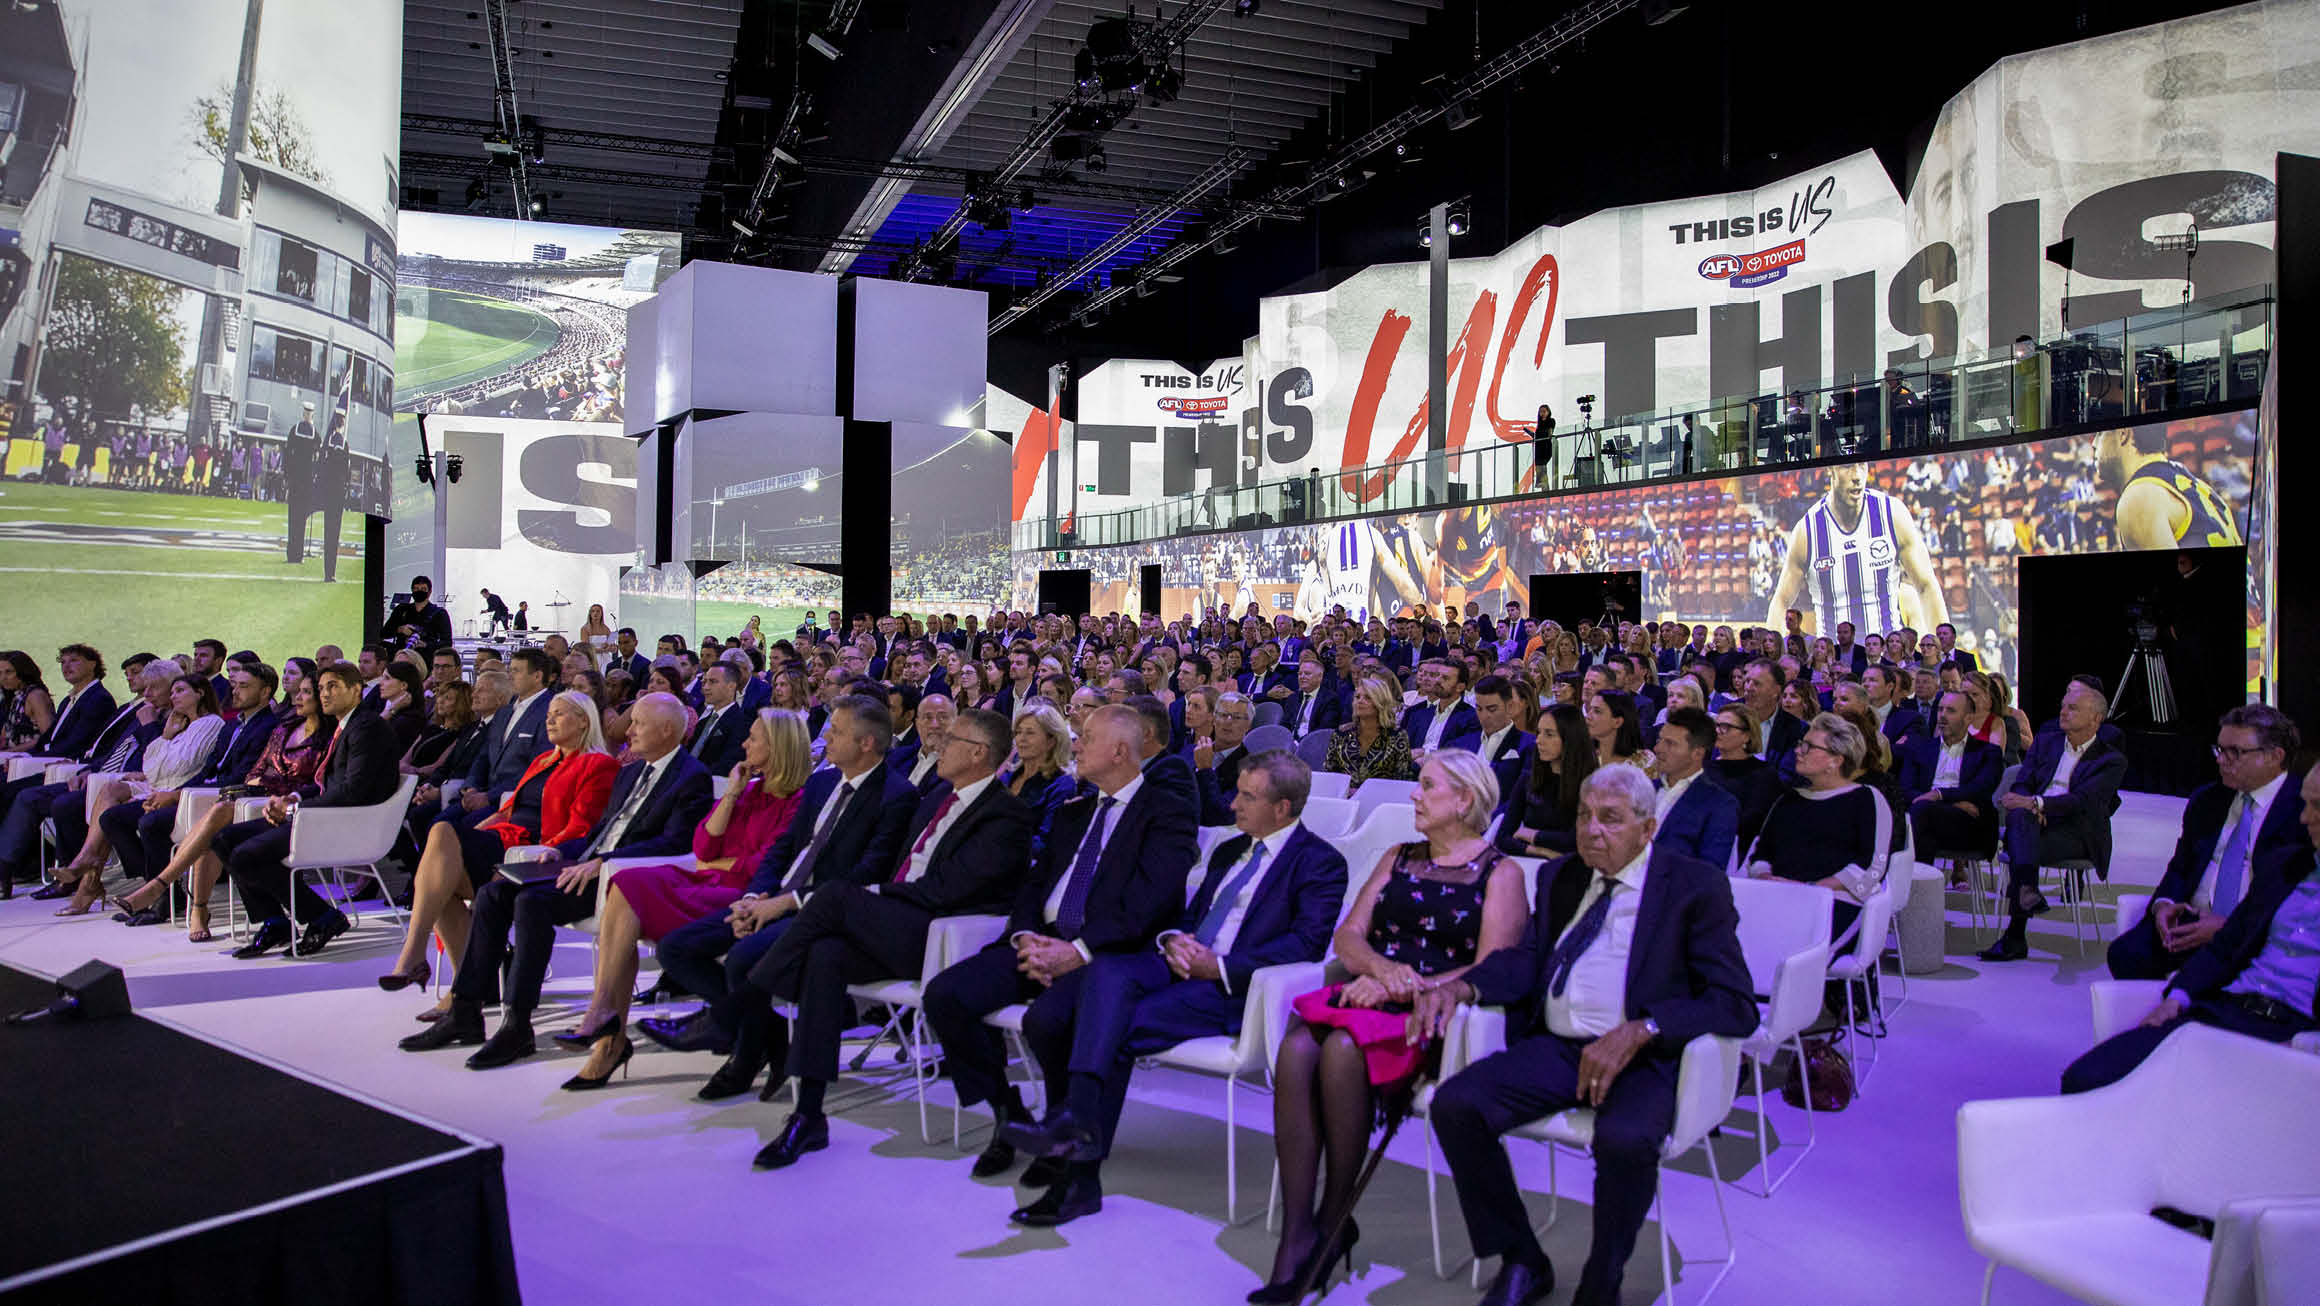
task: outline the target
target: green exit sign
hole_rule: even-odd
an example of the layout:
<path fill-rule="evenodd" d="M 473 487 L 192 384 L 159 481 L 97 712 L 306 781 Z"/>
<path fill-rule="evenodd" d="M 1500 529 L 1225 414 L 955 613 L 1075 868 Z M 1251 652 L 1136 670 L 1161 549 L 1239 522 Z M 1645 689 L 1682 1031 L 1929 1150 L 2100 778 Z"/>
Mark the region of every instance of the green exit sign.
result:
<path fill-rule="evenodd" d="M 1069 562 L 1070 558 L 1070 550 L 1058 550 L 1055 554 L 1054 561 L 1060 564 Z"/>
<path fill-rule="evenodd" d="M 1097 492 L 1097 486 L 1092 483 L 1083 485 L 1083 492 L 1088 493 L 1093 493 Z"/>

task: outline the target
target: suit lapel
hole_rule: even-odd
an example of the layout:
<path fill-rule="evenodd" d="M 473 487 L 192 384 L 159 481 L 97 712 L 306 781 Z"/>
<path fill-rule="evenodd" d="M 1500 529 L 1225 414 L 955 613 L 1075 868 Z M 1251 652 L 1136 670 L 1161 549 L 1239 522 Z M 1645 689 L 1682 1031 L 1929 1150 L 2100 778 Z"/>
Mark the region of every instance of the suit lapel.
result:
<path fill-rule="evenodd" d="M 1245 833 L 1237 833 L 1214 850 L 1204 864 L 1202 880 L 1188 909 L 1188 915 L 1197 924 L 1213 904 L 1214 896 L 1221 888 L 1220 877 L 1243 856 L 1251 840 Z"/>
<path fill-rule="evenodd" d="M 996 794 L 1001 791 L 995 780 L 959 813 L 958 817 L 930 853 L 929 871 L 968 834 L 971 825 Z M 915 836 L 905 847 L 916 847 Z M 924 834 L 922 829 L 917 834 Z"/>
<path fill-rule="evenodd" d="M 1647 871 L 1630 944 L 1625 991 L 1632 995 L 1636 990 L 1641 963 L 1657 932 L 1671 889 L 1672 868 L 1665 865 L 1656 848 L 1647 860 Z"/>

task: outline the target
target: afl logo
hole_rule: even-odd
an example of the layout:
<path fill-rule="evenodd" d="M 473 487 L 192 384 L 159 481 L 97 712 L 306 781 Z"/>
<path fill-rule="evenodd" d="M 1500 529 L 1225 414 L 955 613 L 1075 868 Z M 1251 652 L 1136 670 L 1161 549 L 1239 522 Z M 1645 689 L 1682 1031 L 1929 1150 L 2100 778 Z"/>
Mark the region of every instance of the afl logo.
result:
<path fill-rule="evenodd" d="M 1739 256 L 1727 254 L 1718 254 L 1705 259 L 1699 264 L 1698 275 L 1707 279 L 1723 279 L 1738 275 L 1742 272 L 1742 261 Z"/>

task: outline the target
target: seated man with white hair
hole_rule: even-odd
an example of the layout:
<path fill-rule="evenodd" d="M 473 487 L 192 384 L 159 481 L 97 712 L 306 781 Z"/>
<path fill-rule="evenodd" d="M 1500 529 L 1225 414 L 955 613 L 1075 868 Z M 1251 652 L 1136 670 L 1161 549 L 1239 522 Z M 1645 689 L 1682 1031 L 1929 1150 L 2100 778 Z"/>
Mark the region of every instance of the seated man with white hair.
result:
<path fill-rule="evenodd" d="M 1576 1106 L 1594 1108 L 1594 1223 L 1591 1247 L 1574 1299 L 1578 1303 L 1615 1303 L 1625 1265 L 1654 1199 L 1661 1145 L 1673 1127 L 1679 1064 L 1686 1043 L 1703 1034 L 1743 1038 L 1758 1024 L 1749 975 L 1737 938 L 1737 914 L 1723 868 L 1654 846 L 1656 794 L 1642 770 L 1623 763 L 1596 771 L 1581 787 L 1576 852 L 1542 869 L 1536 907 L 1522 943 L 1491 954 L 1458 979 L 1423 991 L 1411 1016 L 1413 1036 L 1439 1036 L 1462 1002 L 1510 1008 L 1509 1045 L 1442 1083 L 1430 1108 L 1477 1257 L 1499 1256 L 1502 1267 L 1483 1301 L 1490 1306 L 1520 1306 L 1552 1291 L 1553 1269 L 1531 1230 L 1500 1134 Z"/>

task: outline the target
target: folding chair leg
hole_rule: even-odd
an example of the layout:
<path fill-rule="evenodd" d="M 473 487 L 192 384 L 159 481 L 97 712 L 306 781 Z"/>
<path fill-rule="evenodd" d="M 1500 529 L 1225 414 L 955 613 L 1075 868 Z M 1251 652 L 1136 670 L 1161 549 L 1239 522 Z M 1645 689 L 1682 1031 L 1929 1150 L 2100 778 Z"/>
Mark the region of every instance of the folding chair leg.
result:
<path fill-rule="evenodd" d="M 1435 1138 L 1430 1119 L 1425 1120 L 1424 1146 L 1427 1200 L 1434 1270 L 1438 1279 L 1448 1280 L 1458 1267 L 1446 1263 L 1443 1255 L 1441 1222 L 1438 1194 L 1438 1178 L 1435 1163 Z"/>
<path fill-rule="evenodd" d="M 1225 1081 L 1225 1110 L 1227 1183 L 1227 1226 L 1235 1226 L 1240 1223 L 1237 1212 L 1237 1076 L 1228 1076 Z"/>

